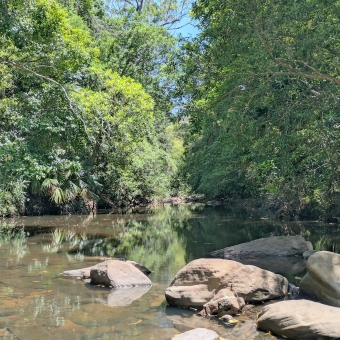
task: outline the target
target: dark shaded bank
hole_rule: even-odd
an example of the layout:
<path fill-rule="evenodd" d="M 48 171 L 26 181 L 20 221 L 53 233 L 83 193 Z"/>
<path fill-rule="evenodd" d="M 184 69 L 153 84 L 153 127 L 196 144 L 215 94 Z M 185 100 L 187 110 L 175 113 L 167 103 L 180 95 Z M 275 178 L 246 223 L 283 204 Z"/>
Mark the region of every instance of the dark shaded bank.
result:
<path fill-rule="evenodd" d="M 68 203 L 58 204 L 52 201 L 47 196 L 29 194 L 25 203 L 19 210 L 21 216 L 62 215 L 66 215 L 73 214 L 77 215 L 100 214 L 111 214 L 144 213 L 148 211 L 155 206 L 187 204 L 196 203 L 203 203 L 206 201 L 202 195 L 167 197 L 163 199 L 154 199 L 146 197 L 138 196 L 135 197 L 129 201 L 108 203 L 101 200 L 97 202 L 92 201 L 85 204 L 84 200 L 74 200 Z"/>
<path fill-rule="evenodd" d="M 330 223 L 338 223 L 340 220 L 340 212 L 338 208 L 340 205 L 340 201 L 334 197 L 334 202 L 326 209 L 316 203 L 305 204 L 303 207 L 296 204 L 274 201 L 268 198 L 235 198 L 224 196 L 218 196 L 205 201 L 207 207 L 211 207 L 215 208 L 224 209 L 224 208 L 239 211 L 245 211 L 249 214 L 254 214 L 266 218 L 284 221 L 307 220 L 318 220 Z"/>
<path fill-rule="evenodd" d="M 222 196 L 207 198 L 202 195 L 198 195 L 167 197 L 162 199 L 154 199 L 146 197 L 137 196 L 129 201 L 108 203 L 101 200 L 97 202 L 93 201 L 75 200 L 61 204 L 57 204 L 44 195 L 35 195 L 29 194 L 24 203 L 18 210 L 20 216 L 66 215 L 110 214 L 146 213 L 154 207 L 166 205 L 177 206 L 175 205 L 200 203 L 209 209 L 220 210 L 224 210 L 237 216 L 251 216 L 255 218 L 267 219 L 280 221 L 317 220 L 337 224 L 340 220 L 335 211 L 321 211 L 318 206 L 309 205 L 302 209 L 293 209 L 285 205 L 281 206 L 273 203 L 266 199 L 260 198 L 252 199 L 248 198 L 238 199 Z"/>

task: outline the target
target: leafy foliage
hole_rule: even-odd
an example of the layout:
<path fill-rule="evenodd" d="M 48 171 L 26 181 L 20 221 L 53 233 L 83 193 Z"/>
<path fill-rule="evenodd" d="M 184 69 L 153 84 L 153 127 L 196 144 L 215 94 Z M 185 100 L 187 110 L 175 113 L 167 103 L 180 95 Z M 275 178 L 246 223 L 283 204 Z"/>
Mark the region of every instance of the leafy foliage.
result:
<path fill-rule="evenodd" d="M 186 113 L 190 120 L 191 135 L 188 141 L 188 156 L 187 171 L 191 183 L 196 190 L 211 196 L 250 197 L 264 197 L 269 204 L 277 208 L 279 216 L 287 214 L 291 216 L 303 213 L 306 209 L 326 216 L 338 213 L 336 208 L 339 189 L 339 102 L 338 97 L 339 79 L 338 38 L 340 10 L 338 2 L 298 1 L 289 2 L 281 1 L 214 1 L 198 0 L 192 13 L 199 22 L 203 31 L 195 41 L 184 46 L 186 71 L 182 81 L 192 98 L 187 104 Z"/>
<path fill-rule="evenodd" d="M 109 18 L 101 1 L 16 0 L 3 2 L 0 12 L 0 183 L 11 183 L 0 188 L 1 215 L 11 215 L 23 210 L 26 196 L 45 195 L 58 206 L 81 203 L 89 211 L 95 211 L 97 202 L 105 206 L 127 203 L 137 195 L 150 197 L 167 195 L 170 191 L 171 179 L 176 167 L 168 165 L 172 163 L 172 151 L 166 133 L 163 141 L 158 138 L 158 132 L 166 131 L 171 104 L 169 94 L 164 90 L 158 91 L 163 76 L 159 76 L 166 56 L 174 46 L 175 40 L 161 27 L 151 26 L 131 14 L 131 23 L 128 18 Z M 148 47 L 140 37 L 146 34 L 153 36 Z M 122 70 L 124 63 L 133 71 Z M 136 59 L 136 50 L 141 59 Z M 125 22 L 130 27 L 127 32 Z"/>

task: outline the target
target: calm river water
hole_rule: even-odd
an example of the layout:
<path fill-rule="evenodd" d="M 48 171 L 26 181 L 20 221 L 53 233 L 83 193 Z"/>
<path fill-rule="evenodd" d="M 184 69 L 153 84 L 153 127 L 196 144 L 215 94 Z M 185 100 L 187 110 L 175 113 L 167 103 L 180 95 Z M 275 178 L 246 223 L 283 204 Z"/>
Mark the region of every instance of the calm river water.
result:
<path fill-rule="evenodd" d="M 146 213 L 134 214 L 86 216 L 55 216 L 25 217 L 0 222 L 9 229 L 15 224 L 18 228 L 15 235 L 4 232 L 0 237 L 0 339 L 64 339 L 111 339 L 166 340 L 184 331 L 197 327 L 205 327 L 216 330 L 223 339 L 233 340 L 240 339 L 277 339 L 256 330 L 256 310 L 261 310 L 261 306 L 248 315 L 239 317 L 240 322 L 235 327 L 227 327 L 221 323 L 196 316 L 195 311 L 167 307 L 163 293 L 178 270 L 193 259 L 209 256 L 209 252 L 232 245 L 271 235 L 302 235 L 313 243 L 313 248 L 340 252 L 340 232 L 338 226 L 313 222 L 300 222 L 284 223 L 274 222 L 246 212 L 223 209 L 206 209 L 198 205 L 181 205 L 176 207 L 166 206 L 153 209 Z M 127 291 L 114 291 L 89 285 L 80 280 L 63 278 L 60 274 L 65 270 L 86 267 L 98 263 L 102 257 L 123 257 L 140 262 L 153 271 L 150 277 L 154 285 L 149 289 L 133 293 L 137 300 L 130 301 L 131 293 Z M 297 264 L 278 266 L 276 271 L 287 275 L 297 286 L 305 269 Z"/>

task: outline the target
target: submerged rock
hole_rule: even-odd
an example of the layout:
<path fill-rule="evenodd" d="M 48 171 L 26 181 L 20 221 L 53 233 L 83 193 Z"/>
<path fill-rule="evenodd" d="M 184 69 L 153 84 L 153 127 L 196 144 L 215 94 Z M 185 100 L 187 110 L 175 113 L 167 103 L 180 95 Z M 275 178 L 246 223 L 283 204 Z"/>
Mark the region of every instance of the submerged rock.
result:
<path fill-rule="evenodd" d="M 110 260 L 98 264 L 91 268 L 90 274 L 91 282 L 95 284 L 103 285 L 107 287 L 119 288 L 121 287 L 144 286 L 148 286 L 153 285 L 151 281 L 142 271 L 138 269 L 131 263 L 117 260 Z"/>
<path fill-rule="evenodd" d="M 271 237 L 265 238 L 255 240 L 250 242 L 244 243 L 229 247 L 209 253 L 213 256 L 225 258 L 242 257 L 254 257 L 277 256 L 289 256 L 302 255 L 305 251 L 313 249 L 312 244 L 300 236 L 275 236 Z"/>
<path fill-rule="evenodd" d="M 340 338 L 340 325 L 339 321 L 340 317 L 340 309 L 307 300 L 291 300 L 289 301 L 284 301 L 271 304 L 265 307 L 260 314 L 258 320 L 258 328 L 259 328 L 265 331 L 270 331 L 275 334 L 283 336 L 287 338 L 294 339 L 319 340 Z"/>
<path fill-rule="evenodd" d="M 197 328 L 192 330 L 191 330 L 176 336 L 171 339 L 176 340 L 194 340 L 192 339 L 199 340 L 217 340 L 220 338 L 218 334 L 214 331 L 203 328 Z"/>
<path fill-rule="evenodd" d="M 217 259 L 199 259 L 191 262 L 178 272 L 165 293 L 166 299 L 169 305 L 185 307 L 202 307 L 223 289 L 227 288 L 239 297 L 243 298 L 247 302 L 256 302 L 268 300 L 286 295 L 288 290 L 288 283 L 287 279 L 280 275 L 259 268 L 254 266 L 244 265 L 236 261 Z"/>
<path fill-rule="evenodd" d="M 300 284 L 300 292 L 316 298 L 322 302 L 333 306 L 340 307 L 340 255 L 335 253 L 324 251 L 320 251 L 310 256 L 307 262 L 307 267 L 308 273 L 305 275 Z"/>

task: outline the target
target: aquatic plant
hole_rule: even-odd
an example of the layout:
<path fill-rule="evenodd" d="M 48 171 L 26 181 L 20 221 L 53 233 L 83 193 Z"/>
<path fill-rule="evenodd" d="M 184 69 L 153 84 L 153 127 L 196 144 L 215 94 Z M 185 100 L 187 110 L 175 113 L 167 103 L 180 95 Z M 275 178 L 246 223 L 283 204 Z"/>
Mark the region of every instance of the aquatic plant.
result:
<path fill-rule="evenodd" d="M 61 245 L 61 244 L 65 239 L 67 234 L 64 229 L 60 228 L 56 228 L 51 234 L 52 241 L 52 245 L 56 246 Z"/>

